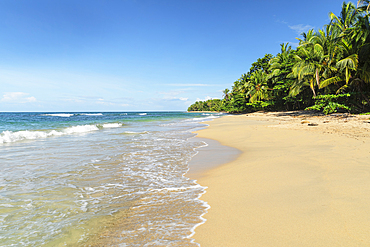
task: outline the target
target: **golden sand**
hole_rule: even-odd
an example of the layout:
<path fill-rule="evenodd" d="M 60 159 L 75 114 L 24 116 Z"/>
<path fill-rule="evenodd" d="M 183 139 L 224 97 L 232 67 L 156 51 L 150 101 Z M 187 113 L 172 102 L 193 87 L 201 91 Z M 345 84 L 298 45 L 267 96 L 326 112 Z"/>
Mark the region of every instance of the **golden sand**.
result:
<path fill-rule="evenodd" d="M 204 130 L 198 131 L 199 137 L 214 139 L 224 145 L 236 148 L 243 151 L 236 160 L 208 171 L 197 182 L 208 187 L 207 192 L 200 198 L 212 206 L 204 217 L 207 221 L 196 229 L 195 241 L 203 247 L 248 246 L 370 246 L 370 124 L 369 116 L 354 116 L 336 115 L 327 117 L 303 114 L 299 112 L 289 113 L 258 113 L 234 116 L 226 116 L 207 123 L 211 126 Z"/>

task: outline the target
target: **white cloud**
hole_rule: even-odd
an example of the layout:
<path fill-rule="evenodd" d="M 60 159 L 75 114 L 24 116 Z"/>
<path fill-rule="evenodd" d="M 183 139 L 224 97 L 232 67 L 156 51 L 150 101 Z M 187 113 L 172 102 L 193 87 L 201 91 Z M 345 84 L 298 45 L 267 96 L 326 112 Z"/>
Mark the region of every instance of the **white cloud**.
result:
<path fill-rule="evenodd" d="M 189 98 L 181 97 L 170 96 L 166 96 L 161 99 L 166 100 L 174 100 L 187 101 L 188 99 Z"/>
<path fill-rule="evenodd" d="M 309 25 L 297 24 L 299 25 L 289 25 L 289 28 L 297 32 L 298 35 L 302 34 L 304 32 L 310 31 L 309 30 L 314 28 L 313 26 Z"/>
<path fill-rule="evenodd" d="M 166 92 L 160 92 L 158 93 L 164 95 L 169 96 L 174 96 L 178 95 L 182 93 L 184 93 L 184 91 L 170 91 Z"/>
<path fill-rule="evenodd" d="M 164 100 L 175 100 L 186 101 L 189 99 L 184 97 L 180 97 L 177 95 L 184 93 L 184 91 L 171 91 L 167 92 L 159 92 L 159 94 L 165 95 L 161 98 Z"/>
<path fill-rule="evenodd" d="M 278 19 L 276 20 L 275 21 L 275 22 L 284 24 L 288 24 L 289 23 L 283 20 Z M 276 17 L 275 14 L 274 17 Z"/>
<path fill-rule="evenodd" d="M 197 98 L 196 101 L 206 101 L 212 99 L 210 96 L 206 96 L 205 99 L 203 99 Z"/>
<path fill-rule="evenodd" d="M 98 104 L 112 106 L 129 106 L 129 104 L 124 104 L 116 102 L 108 101 L 106 101 L 102 98 L 98 98 L 100 99 L 97 99 L 96 103 Z"/>
<path fill-rule="evenodd" d="M 2 102 L 15 103 L 26 103 L 35 102 L 37 101 L 35 97 L 31 96 L 32 97 L 26 97 L 30 94 L 22 92 L 21 92 L 5 92 L 3 96 L 0 101 Z"/>
<path fill-rule="evenodd" d="M 179 97 L 164 97 L 165 100 L 174 100 L 187 101 L 188 99 L 189 98 Z"/>
<path fill-rule="evenodd" d="M 167 84 L 170 86 L 177 86 L 184 87 L 195 86 L 199 87 L 206 86 L 214 86 L 210 84 Z"/>
<path fill-rule="evenodd" d="M 79 98 L 73 97 L 74 98 L 69 98 L 61 99 L 68 102 L 78 103 L 82 103 L 85 101 Z"/>

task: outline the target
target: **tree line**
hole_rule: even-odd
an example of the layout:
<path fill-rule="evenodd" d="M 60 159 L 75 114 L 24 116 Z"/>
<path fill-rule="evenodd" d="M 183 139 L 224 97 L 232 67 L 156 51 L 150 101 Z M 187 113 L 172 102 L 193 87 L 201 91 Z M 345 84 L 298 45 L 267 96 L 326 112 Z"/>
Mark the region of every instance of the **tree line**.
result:
<path fill-rule="evenodd" d="M 312 30 L 301 34 L 298 47 L 294 49 L 287 43 L 281 45 L 281 51 L 275 56 L 268 54 L 254 62 L 249 70 L 233 83 L 231 90 L 227 89 L 223 90 L 223 99 L 213 99 L 205 101 L 197 101 L 189 107 L 187 111 L 221 111 L 233 113 L 251 112 L 261 110 L 270 111 L 293 110 L 319 110 L 326 114 L 339 111 L 352 112 L 370 112 L 370 24 L 369 19 L 370 13 L 370 0 L 361 0 L 356 4 L 343 2 L 340 15 L 329 12 L 331 22 L 318 31 Z"/>

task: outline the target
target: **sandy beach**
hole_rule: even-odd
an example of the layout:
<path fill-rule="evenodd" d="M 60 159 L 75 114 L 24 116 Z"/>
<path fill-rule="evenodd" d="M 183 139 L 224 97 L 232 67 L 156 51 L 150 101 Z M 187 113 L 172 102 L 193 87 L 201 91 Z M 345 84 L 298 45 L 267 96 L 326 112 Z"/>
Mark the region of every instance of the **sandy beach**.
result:
<path fill-rule="evenodd" d="M 203 247 L 230 246 L 370 246 L 370 124 L 369 116 L 334 114 L 330 116 L 321 116 L 304 112 L 286 112 L 284 113 L 257 113 L 245 115 L 226 116 L 207 123 L 211 125 L 206 129 L 198 131 L 198 137 L 216 140 L 223 145 L 235 148 L 242 152 L 233 161 L 204 171 L 197 182 L 208 187 L 207 192 L 200 198 L 212 206 L 204 217 L 207 221 L 196 229 L 195 241 Z"/>

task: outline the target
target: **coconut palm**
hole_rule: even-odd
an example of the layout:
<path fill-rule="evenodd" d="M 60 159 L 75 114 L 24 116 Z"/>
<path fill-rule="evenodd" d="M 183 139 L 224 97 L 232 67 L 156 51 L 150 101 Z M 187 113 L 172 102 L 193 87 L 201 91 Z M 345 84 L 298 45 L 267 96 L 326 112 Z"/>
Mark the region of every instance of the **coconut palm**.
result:
<path fill-rule="evenodd" d="M 334 83 L 338 85 L 341 85 L 337 91 L 338 93 L 343 91 L 352 85 L 370 82 L 370 63 L 369 59 L 370 53 L 369 44 L 370 31 L 368 18 L 361 16 L 361 12 L 363 12 L 360 8 L 356 9 L 352 3 L 343 3 L 341 14 L 338 18 L 335 14 L 331 13 L 330 16 L 332 20 L 330 24 L 332 32 L 338 34 L 338 37 L 335 42 L 336 51 L 336 67 L 339 71 L 335 75 L 322 82 L 320 88 L 326 87 Z"/>
<path fill-rule="evenodd" d="M 366 12 L 367 17 L 369 15 L 370 7 L 370 1 L 368 0 L 359 0 L 357 4 L 358 10 L 363 11 L 361 12 Z"/>
<path fill-rule="evenodd" d="M 226 101 L 228 101 L 230 98 L 230 93 L 229 95 L 230 91 L 230 90 L 226 88 L 227 89 L 223 90 L 223 96 Z"/>
<path fill-rule="evenodd" d="M 268 87 L 267 80 L 267 73 L 261 70 L 257 70 L 251 74 L 251 76 L 248 87 L 249 87 L 249 92 L 248 90 L 247 94 L 250 98 L 250 102 L 252 103 L 263 100 L 266 100 L 270 98 L 270 90 L 272 90 Z"/>
<path fill-rule="evenodd" d="M 291 68 L 294 62 L 293 58 L 293 54 L 291 46 L 288 46 L 288 43 L 284 44 L 285 43 L 281 44 L 281 52 L 269 61 L 271 73 L 268 76 L 269 80 L 271 78 L 275 78 L 275 80 L 274 81 L 283 79 L 286 75 L 290 73 Z"/>
<path fill-rule="evenodd" d="M 370 83 L 370 25 L 368 17 L 359 17 L 358 21 L 356 24 L 352 37 L 352 43 L 355 47 L 358 57 L 359 67 L 357 71 L 356 76 L 362 80 L 366 83 Z"/>
<path fill-rule="evenodd" d="M 340 36 L 345 35 L 348 30 L 349 32 L 352 27 L 353 27 L 357 20 L 360 15 L 360 12 L 352 2 L 347 3 L 343 2 L 341 12 L 339 16 L 336 16 L 334 13 L 330 12 L 329 14 L 331 21 L 330 25 L 333 27 L 333 31 L 338 32 L 339 32 Z"/>
<path fill-rule="evenodd" d="M 295 85 L 295 89 L 300 88 L 305 85 L 309 85 L 313 93 L 314 97 L 316 97 L 315 83 L 320 88 L 320 79 L 321 81 L 323 71 L 325 71 L 327 63 L 327 56 L 324 51 L 324 48 L 318 43 L 312 43 L 313 39 L 311 37 L 310 40 L 305 40 L 302 44 L 298 49 L 297 54 L 294 55 L 296 62 L 294 66 L 290 75 L 291 79 L 293 77 L 297 78 Z M 296 90 L 293 94 L 298 92 Z"/>

